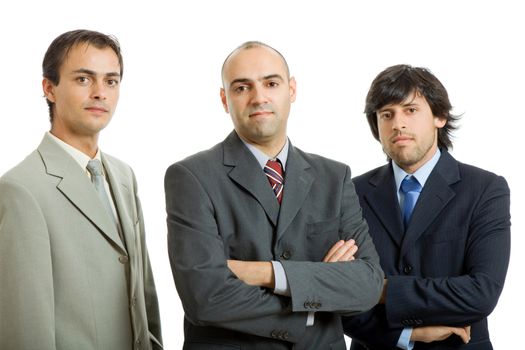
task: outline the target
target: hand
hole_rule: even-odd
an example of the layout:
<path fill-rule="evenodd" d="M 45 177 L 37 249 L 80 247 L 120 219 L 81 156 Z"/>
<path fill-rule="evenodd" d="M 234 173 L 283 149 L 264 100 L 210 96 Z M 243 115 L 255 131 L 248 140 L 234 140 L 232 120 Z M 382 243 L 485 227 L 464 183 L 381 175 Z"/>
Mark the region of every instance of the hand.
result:
<path fill-rule="evenodd" d="M 347 241 L 341 240 L 337 241 L 330 249 L 324 258 L 322 262 L 341 262 L 350 261 L 355 259 L 354 255 L 357 253 L 358 247 L 353 239 Z"/>
<path fill-rule="evenodd" d="M 454 334 L 460 337 L 466 345 L 470 340 L 470 326 L 460 327 L 436 326 L 427 326 L 423 327 L 414 328 L 411 336 L 410 340 L 415 341 L 419 341 L 427 343 L 444 340 Z"/>
<path fill-rule="evenodd" d="M 383 287 L 379 302 L 377 303 L 381 304 L 384 304 L 386 301 L 387 283 L 388 282 L 386 278 L 384 280 Z"/>
<path fill-rule="evenodd" d="M 255 261 L 227 260 L 228 268 L 235 274 L 238 279 L 242 280 L 245 284 L 274 289 L 275 287 L 275 278 L 272 264 L 271 262 Z"/>

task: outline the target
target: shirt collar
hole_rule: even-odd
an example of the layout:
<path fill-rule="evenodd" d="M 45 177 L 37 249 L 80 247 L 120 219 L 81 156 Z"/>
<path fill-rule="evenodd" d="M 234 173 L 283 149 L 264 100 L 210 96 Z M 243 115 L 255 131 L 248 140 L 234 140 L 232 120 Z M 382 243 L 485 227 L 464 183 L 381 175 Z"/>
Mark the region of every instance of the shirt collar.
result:
<path fill-rule="evenodd" d="M 427 180 L 438 161 L 440 157 L 441 153 L 438 147 L 433 157 L 422 166 L 413 174 L 408 174 L 402 169 L 393 161 L 391 162 L 394 174 L 396 184 L 396 188 L 399 194 L 400 187 L 403 180 L 407 175 L 411 175 L 415 177 L 423 188 Z"/>
<path fill-rule="evenodd" d="M 241 139 L 245 146 L 247 147 L 257 160 L 263 170 L 268 160 L 279 160 L 282 166 L 284 172 L 285 171 L 289 148 L 289 141 L 287 137 L 285 144 L 281 150 L 275 158 L 270 157 L 253 145 L 248 143 Z"/>
<path fill-rule="evenodd" d="M 47 132 L 50 137 L 54 141 L 65 151 L 76 161 L 83 170 L 83 171 L 87 172 L 86 168 L 88 163 L 91 158 L 79 150 L 72 146 L 66 143 L 49 132 Z M 94 158 L 95 159 L 101 160 L 101 153 L 99 148 Z"/>

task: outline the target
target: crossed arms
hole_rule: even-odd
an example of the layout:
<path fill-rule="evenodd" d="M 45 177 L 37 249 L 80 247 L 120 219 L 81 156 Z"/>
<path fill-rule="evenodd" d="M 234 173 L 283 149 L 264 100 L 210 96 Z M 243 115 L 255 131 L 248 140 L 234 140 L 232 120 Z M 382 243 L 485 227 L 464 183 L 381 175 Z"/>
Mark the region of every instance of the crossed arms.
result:
<path fill-rule="evenodd" d="M 319 261 L 282 261 L 291 291 L 291 297 L 276 295 L 271 289 L 274 284 L 271 267 L 271 246 L 254 241 L 266 236 L 265 232 L 252 232 L 254 224 L 248 221 L 236 226 L 243 230 L 243 236 L 234 231 L 236 242 L 232 243 L 228 229 L 234 208 L 226 199 L 227 193 L 214 194 L 229 185 L 209 187 L 201 178 L 202 174 L 181 163 L 177 163 L 168 169 L 165 180 L 168 221 L 168 237 L 169 255 L 176 286 L 188 320 L 195 325 L 213 326 L 265 337 L 269 337 L 272 330 L 281 327 L 288 330 L 289 341 L 298 342 L 306 329 L 307 309 L 305 300 L 326 299 L 315 311 L 320 311 L 353 314 L 367 310 L 378 302 L 383 276 L 378 263 L 378 258 L 367 232 L 367 227 L 362 217 L 348 171 L 340 197 L 342 207 L 337 230 L 342 240 L 354 239 L 360 247 L 357 259 L 337 264 Z M 236 241 L 253 235 L 252 241 L 242 241 L 247 250 L 252 249 L 259 263 L 251 264 L 241 261 L 228 261 L 231 251 L 237 249 Z M 252 200 L 254 207 L 249 212 L 262 211 L 256 201 Z M 235 215 L 235 220 L 243 221 L 242 215 Z M 232 270 L 236 271 L 247 283 L 235 275 Z M 260 220 L 268 220 L 262 212 Z M 257 256 L 267 256 L 269 259 L 258 259 Z M 295 237 L 301 237 L 302 232 L 298 232 Z M 224 178 L 229 184 L 231 179 Z"/>

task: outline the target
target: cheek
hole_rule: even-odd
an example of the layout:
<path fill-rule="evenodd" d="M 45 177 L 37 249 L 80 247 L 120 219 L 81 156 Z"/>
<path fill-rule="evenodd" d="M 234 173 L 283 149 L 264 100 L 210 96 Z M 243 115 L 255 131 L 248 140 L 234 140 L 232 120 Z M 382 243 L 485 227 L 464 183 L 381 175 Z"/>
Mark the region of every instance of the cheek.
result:
<path fill-rule="evenodd" d="M 381 141 L 387 138 L 388 136 L 388 132 L 389 128 L 388 127 L 385 123 L 378 123 L 378 134 L 380 141 Z"/>

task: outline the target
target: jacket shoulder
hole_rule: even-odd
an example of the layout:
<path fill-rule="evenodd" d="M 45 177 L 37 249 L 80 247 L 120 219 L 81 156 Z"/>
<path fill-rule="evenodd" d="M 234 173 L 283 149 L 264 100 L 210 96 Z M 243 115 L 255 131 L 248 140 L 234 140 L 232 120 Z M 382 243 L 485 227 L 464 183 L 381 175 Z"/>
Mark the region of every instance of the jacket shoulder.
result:
<path fill-rule="evenodd" d="M 1 182 L 12 182 L 20 184 L 31 183 L 35 177 L 39 176 L 43 172 L 45 171 L 45 167 L 39 153 L 36 150 L 31 153 L 23 160 L 18 164 L 6 172 L 0 179 Z"/>
<path fill-rule="evenodd" d="M 341 173 L 345 174 L 350 169 L 349 165 L 342 162 L 331 159 L 317 154 L 305 152 L 298 148 L 294 146 L 294 150 L 313 168 L 319 173 L 335 173 L 339 174 Z"/>
<path fill-rule="evenodd" d="M 358 186 L 362 187 L 369 183 L 371 179 L 375 178 L 381 174 L 382 173 L 388 170 L 389 164 L 386 164 L 368 171 L 364 173 L 354 177 L 352 180 L 357 188 L 357 186 Z"/>
<path fill-rule="evenodd" d="M 222 157 L 223 159 L 222 150 L 223 148 L 222 143 L 220 143 L 207 150 L 201 151 L 176 162 L 169 166 L 167 173 L 173 169 L 177 167 L 181 167 L 189 169 L 193 172 L 199 172 L 203 171 L 206 172 L 210 171 L 222 163 Z"/>

